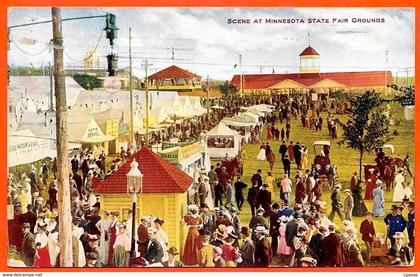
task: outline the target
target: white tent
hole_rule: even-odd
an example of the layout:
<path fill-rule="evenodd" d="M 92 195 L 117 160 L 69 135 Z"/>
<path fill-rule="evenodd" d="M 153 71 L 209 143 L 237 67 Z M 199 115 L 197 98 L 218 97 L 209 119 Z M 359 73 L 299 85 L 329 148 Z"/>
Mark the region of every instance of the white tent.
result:
<path fill-rule="evenodd" d="M 49 139 L 36 137 L 31 131 L 26 129 L 27 130 L 14 131 L 10 132 L 8 138 L 8 167 L 31 163 L 47 157 L 56 157 L 56 151 L 51 149 L 52 141 Z"/>
<path fill-rule="evenodd" d="M 217 126 L 210 130 L 207 134 L 207 139 L 209 156 L 212 158 L 223 158 L 227 155 L 231 158 L 235 157 L 239 154 L 240 140 L 240 135 L 235 131 L 231 129 L 224 124 L 220 122 Z M 222 141 L 227 140 L 230 142 L 233 142 L 233 144 L 229 143 L 227 144 Z"/>
<path fill-rule="evenodd" d="M 115 136 L 105 135 L 104 134 L 96 122 L 92 117 L 89 121 L 68 123 L 69 133 L 69 141 L 75 142 L 88 143 L 100 143 L 113 140 L 115 139 Z"/>

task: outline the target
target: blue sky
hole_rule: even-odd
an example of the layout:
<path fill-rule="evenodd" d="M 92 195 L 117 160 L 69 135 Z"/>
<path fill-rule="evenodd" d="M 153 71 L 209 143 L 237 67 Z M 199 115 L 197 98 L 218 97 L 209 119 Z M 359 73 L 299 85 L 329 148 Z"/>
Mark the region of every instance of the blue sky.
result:
<path fill-rule="evenodd" d="M 321 54 L 321 72 L 340 71 L 384 70 L 386 65 L 385 51 L 389 51 L 387 68 L 402 75 L 401 68 L 414 67 L 414 9 L 379 9 L 365 8 L 361 9 L 349 8 L 334 9 L 328 8 L 258 8 L 72 8 L 62 8 L 62 18 L 105 14 L 108 11 L 117 15 L 117 24 L 120 29 L 115 51 L 120 55 L 119 67 L 128 66 L 128 27 L 132 28 L 133 61 L 134 73 L 140 77 L 144 76 L 144 58 L 149 57 L 151 73 L 172 65 L 171 48 L 175 48 L 175 64 L 203 76 L 209 75 L 211 79 L 231 79 L 232 75 L 239 73 L 239 66 L 235 70 L 233 65 L 237 63 L 239 54 L 243 55 L 243 72 L 248 73 L 271 73 L 273 69 L 277 73 L 298 71 L 299 61 L 298 55 L 308 44 L 308 31 L 310 35 L 310 44 Z M 51 23 L 36 26 L 14 29 L 11 33 L 12 41 L 8 55 L 8 64 L 31 65 L 38 66 L 50 62 L 52 54 L 47 50 L 39 54 L 46 46 L 52 36 Z M 96 45 L 104 25 L 104 19 L 91 19 L 81 21 L 63 22 L 63 28 L 66 66 L 80 65 L 85 52 Z M 228 18 L 234 19 L 298 18 L 306 20 L 310 18 L 344 18 L 383 18 L 385 23 L 310 24 L 227 24 Z M 51 18 L 50 8 L 15 8 L 9 10 L 9 25 L 46 20 Z M 103 35 L 96 52 L 103 58 L 110 50 L 108 41 Z M 21 43 L 23 38 L 34 39 L 38 42 L 34 45 L 25 45 Z M 105 67 L 105 58 L 101 59 Z"/>

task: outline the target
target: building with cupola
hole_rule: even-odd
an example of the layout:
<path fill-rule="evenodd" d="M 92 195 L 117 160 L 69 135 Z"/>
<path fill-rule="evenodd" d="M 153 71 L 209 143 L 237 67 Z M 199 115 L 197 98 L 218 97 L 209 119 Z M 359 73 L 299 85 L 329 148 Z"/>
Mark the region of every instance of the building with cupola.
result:
<path fill-rule="evenodd" d="M 246 95 L 255 94 L 264 94 L 279 93 L 283 94 L 300 93 L 306 94 L 310 92 L 314 92 L 322 94 L 328 94 L 335 91 L 354 92 L 362 92 L 368 89 L 373 89 L 377 91 L 386 91 L 387 85 L 391 85 L 393 81 L 391 71 L 379 71 L 335 72 L 321 72 L 321 56 L 314 48 L 309 45 L 299 55 L 299 72 L 295 73 L 271 74 L 243 74 L 242 92 Z M 237 88 L 241 93 L 240 75 L 234 75 L 230 83 Z"/>

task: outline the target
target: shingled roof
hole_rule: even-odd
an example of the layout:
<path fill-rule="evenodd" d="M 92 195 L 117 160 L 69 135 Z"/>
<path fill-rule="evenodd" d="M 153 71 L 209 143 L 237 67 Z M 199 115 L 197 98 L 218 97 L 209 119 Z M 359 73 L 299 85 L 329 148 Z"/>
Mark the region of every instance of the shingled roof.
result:
<path fill-rule="evenodd" d="M 392 78 L 392 72 L 388 71 L 368 71 L 366 72 L 340 72 L 318 73 L 301 73 L 279 74 L 254 74 L 244 75 L 244 89 L 266 89 L 286 80 L 290 80 L 309 88 L 311 86 L 324 80 L 329 79 L 337 82 L 351 88 L 360 87 L 377 87 L 385 85 L 385 76 L 387 85 L 391 85 L 393 81 Z M 240 75 L 235 75 L 232 80 L 231 84 L 238 87 L 240 82 Z"/>
<path fill-rule="evenodd" d="M 96 178 L 93 181 L 93 189 L 94 193 L 100 194 L 127 193 L 127 174 L 131 168 L 131 163 L 134 157 L 139 164 L 139 168 L 143 175 L 143 193 L 183 193 L 188 190 L 193 181 L 193 179 L 188 175 L 156 154 L 145 146 L 135 153 L 115 172 L 102 181 Z"/>
<path fill-rule="evenodd" d="M 316 51 L 315 49 L 310 46 L 308 46 L 308 47 L 303 50 L 303 52 L 298 56 L 304 56 L 315 55 L 319 56 L 319 55 Z"/>
<path fill-rule="evenodd" d="M 159 79 L 163 79 L 178 78 L 178 79 L 187 78 L 200 77 L 200 76 L 174 65 L 171 66 L 158 72 L 157 72 L 148 77 L 149 80 Z"/>

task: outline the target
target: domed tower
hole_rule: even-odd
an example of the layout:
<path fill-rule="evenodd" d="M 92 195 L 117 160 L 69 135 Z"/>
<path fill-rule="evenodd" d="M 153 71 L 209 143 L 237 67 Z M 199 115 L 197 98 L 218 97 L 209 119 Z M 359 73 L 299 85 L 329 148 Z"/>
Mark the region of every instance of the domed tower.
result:
<path fill-rule="evenodd" d="M 298 56 L 300 56 L 300 73 L 319 73 L 320 71 L 320 55 L 309 45 L 308 47 L 304 49 L 302 53 Z"/>

